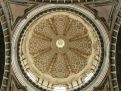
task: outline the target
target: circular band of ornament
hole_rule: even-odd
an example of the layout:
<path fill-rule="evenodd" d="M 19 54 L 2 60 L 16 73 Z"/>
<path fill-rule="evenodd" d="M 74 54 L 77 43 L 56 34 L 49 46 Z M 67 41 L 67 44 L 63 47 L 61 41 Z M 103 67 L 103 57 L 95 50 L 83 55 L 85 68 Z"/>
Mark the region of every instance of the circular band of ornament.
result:
<path fill-rule="evenodd" d="M 77 6 L 63 5 L 53 5 L 47 6 L 49 5 L 42 7 L 41 7 L 34 10 L 29 14 L 28 13 L 27 18 L 22 20 L 20 24 L 15 28 L 16 30 L 13 38 L 13 42 L 12 49 L 14 49 L 12 55 L 13 68 L 16 74 L 19 72 L 18 80 L 19 79 L 21 78 L 27 81 L 25 82 L 20 80 L 20 82 L 25 84 L 25 86 L 31 83 L 33 85 L 32 87 L 28 87 L 29 90 L 35 90 L 34 86 L 35 87 L 42 90 L 50 90 L 54 89 L 54 87 L 58 86 L 62 86 L 66 87 L 66 89 L 70 90 L 74 90 L 74 89 L 90 91 L 93 89 L 93 86 L 98 85 L 101 81 L 106 73 L 106 72 L 108 68 L 108 46 L 109 41 L 106 33 L 104 28 L 98 20 L 93 21 L 95 19 L 93 15 L 88 11 L 83 8 L 78 8 Z M 96 83 L 96 79 L 99 79 L 99 75 L 100 76 L 100 80 Z M 17 61 L 14 60 L 16 59 Z"/>
<path fill-rule="evenodd" d="M 71 3 L 82 3 L 86 1 L 83 0 L 36 0 L 36 2 L 40 2 L 51 3 L 61 3 L 59 4 L 64 3 L 68 3 L 66 4 Z M 35 0 L 31 0 L 29 1 L 34 1 L 35 3 Z"/>

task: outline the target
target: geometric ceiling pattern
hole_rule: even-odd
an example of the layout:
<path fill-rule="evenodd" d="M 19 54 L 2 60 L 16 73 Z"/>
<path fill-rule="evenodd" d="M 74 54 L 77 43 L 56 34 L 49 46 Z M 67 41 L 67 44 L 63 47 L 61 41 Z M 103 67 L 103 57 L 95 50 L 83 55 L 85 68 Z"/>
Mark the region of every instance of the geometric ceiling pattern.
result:
<path fill-rule="evenodd" d="M 86 9 L 77 7 L 58 5 L 50 6 L 48 5 L 43 7 L 46 9 L 41 11 L 41 7 L 36 9 L 31 13 L 30 12 L 31 17 L 30 18 L 28 14 L 28 20 L 27 18 L 24 25 L 24 23 L 20 23 L 16 29 L 13 40 L 13 44 L 12 47 L 17 49 L 12 50 L 13 54 L 12 58 L 13 60 L 13 65 L 15 73 L 18 74 L 16 71 L 18 71 L 22 72 L 21 76 L 23 76 L 22 73 L 30 83 L 31 84 L 39 89 L 43 89 L 50 90 L 54 89 L 57 86 L 64 87 L 69 90 L 80 89 L 82 89 L 90 84 L 94 84 L 92 82 L 96 76 L 98 80 L 99 79 L 100 71 L 102 71 L 102 76 L 105 75 L 108 67 L 108 54 L 108 45 L 109 41 L 105 31 L 100 31 L 106 29 L 99 22 L 100 26 L 96 26 L 96 24 L 100 21 L 91 21 L 93 20 L 89 18 L 92 14 L 88 11 L 85 12 L 89 12 L 90 16 L 82 13 Z M 90 85 L 91 90 L 94 87 Z M 105 48 L 106 52 L 103 52 Z M 102 67 L 102 64 L 104 64 L 104 67 Z M 19 70 L 19 66 L 20 68 L 22 70 Z M 18 62 L 14 61 L 17 60 Z"/>
<path fill-rule="evenodd" d="M 7 1 L 1 0 L 0 3 L 0 51 L 0 90 L 3 91 L 59 91 L 119 91 L 121 79 L 120 78 L 120 63 L 121 65 L 120 58 L 121 50 L 120 46 L 121 14 L 121 6 L 120 4 L 121 0 L 5 0 Z"/>

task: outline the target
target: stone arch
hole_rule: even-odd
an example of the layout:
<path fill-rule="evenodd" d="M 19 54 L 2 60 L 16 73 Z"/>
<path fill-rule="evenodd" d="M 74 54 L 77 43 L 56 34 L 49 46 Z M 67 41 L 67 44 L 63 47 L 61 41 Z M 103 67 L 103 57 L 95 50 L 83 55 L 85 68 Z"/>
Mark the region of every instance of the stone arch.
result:
<path fill-rule="evenodd" d="M 4 49 L 4 52 L 5 56 L 4 54 L 4 60 L 2 61 L 4 61 L 3 65 L 4 64 L 3 74 L 1 86 L 1 91 L 6 91 L 9 77 L 10 67 L 10 58 L 11 60 L 10 51 L 10 43 L 9 30 L 7 22 L 3 9 L 1 5 L 0 6 L 0 20 L 1 28 L 3 32 L 4 43 L 3 41 L 4 45 L 3 49 L 4 47 L 3 51 Z"/>
<path fill-rule="evenodd" d="M 118 72 L 117 68 L 119 67 L 117 67 L 119 63 L 118 64 L 117 58 L 117 54 L 118 44 L 119 46 L 118 42 L 119 40 L 118 41 L 119 37 L 119 36 L 121 29 L 121 6 L 119 5 L 115 8 L 119 8 L 114 10 L 119 10 L 115 13 L 117 14 L 114 16 L 117 16 L 113 18 L 116 20 L 113 20 L 112 24 L 114 22 L 112 30 L 112 35 L 110 47 L 110 60 L 111 74 L 111 81 L 113 90 L 111 91 L 119 91 L 119 87 L 118 82 L 119 78 L 118 80 L 118 74 L 117 70 Z"/>

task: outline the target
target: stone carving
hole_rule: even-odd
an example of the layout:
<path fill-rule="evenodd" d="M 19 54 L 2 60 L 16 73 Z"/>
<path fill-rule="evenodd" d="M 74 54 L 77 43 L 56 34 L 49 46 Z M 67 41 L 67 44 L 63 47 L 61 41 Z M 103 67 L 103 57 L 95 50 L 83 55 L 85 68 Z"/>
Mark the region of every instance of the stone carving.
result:
<path fill-rule="evenodd" d="M 40 79 L 47 80 L 49 85 L 50 84 L 62 84 L 67 85 L 72 84 L 74 85 L 73 81 L 75 81 L 79 84 L 84 82 L 82 78 L 85 78 L 88 74 L 93 73 L 93 69 L 94 71 L 96 67 L 97 66 L 100 59 L 100 43 L 99 41 L 96 33 L 88 22 L 87 22 L 80 17 L 76 15 L 70 14 L 72 13 L 62 12 L 56 12 L 51 14 L 50 14 L 40 17 L 31 24 L 32 25 L 28 27 L 26 34 L 25 32 L 25 38 L 23 39 L 23 43 L 21 46 L 22 49 L 28 66 L 30 66 L 28 70 L 32 71 L 35 76 L 39 79 L 37 82 L 40 82 Z M 78 80 L 80 79 L 81 81 Z"/>

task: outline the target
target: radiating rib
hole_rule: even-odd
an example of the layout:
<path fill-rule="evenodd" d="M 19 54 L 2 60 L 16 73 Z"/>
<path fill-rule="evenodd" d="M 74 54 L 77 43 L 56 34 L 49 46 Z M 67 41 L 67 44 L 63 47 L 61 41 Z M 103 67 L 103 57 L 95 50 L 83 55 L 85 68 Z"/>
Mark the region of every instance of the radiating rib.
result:
<path fill-rule="evenodd" d="M 68 32 L 71 26 L 73 20 L 71 19 L 70 18 L 68 25 L 67 25 L 65 30 L 64 31 L 63 35 L 67 35 Z"/>
<path fill-rule="evenodd" d="M 49 72 L 50 72 L 52 68 L 54 65 L 54 64 L 57 60 L 57 53 L 55 53 L 52 58 L 52 59 L 49 64 L 46 70 Z"/>
<path fill-rule="evenodd" d="M 86 57 L 87 59 L 90 54 L 83 52 L 85 51 L 80 51 L 80 50 L 76 48 L 71 48 L 70 46 L 69 50 L 74 53 L 78 56 L 85 59 Z"/>
<path fill-rule="evenodd" d="M 54 22 L 53 23 L 54 19 L 52 18 L 51 18 L 47 20 L 52 30 L 55 35 L 58 35 L 58 32 Z"/>
<path fill-rule="evenodd" d="M 35 59 L 36 57 L 46 53 L 50 51 L 52 48 L 51 47 L 47 47 L 47 48 L 39 50 L 37 53 L 30 53 Z"/>
<path fill-rule="evenodd" d="M 39 32 L 35 31 L 34 30 L 34 35 L 33 36 L 40 38 L 43 40 L 50 41 L 51 41 L 53 40 L 49 37 Z"/>
<path fill-rule="evenodd" d="M 88 37 L 89 35 L 86 33 L 85 35 L 79 34 L 78 34 L 73 37 L 69 39 L 70 42 L 75 41 Z"/>
<path fill-rule="evenodd" d="M 64 58 L 65 62 L 66 65 L 70 73 L 74 71 L 73 70 L 69 61 L 68 55 L 65 53 L 63 53 Z"/>

